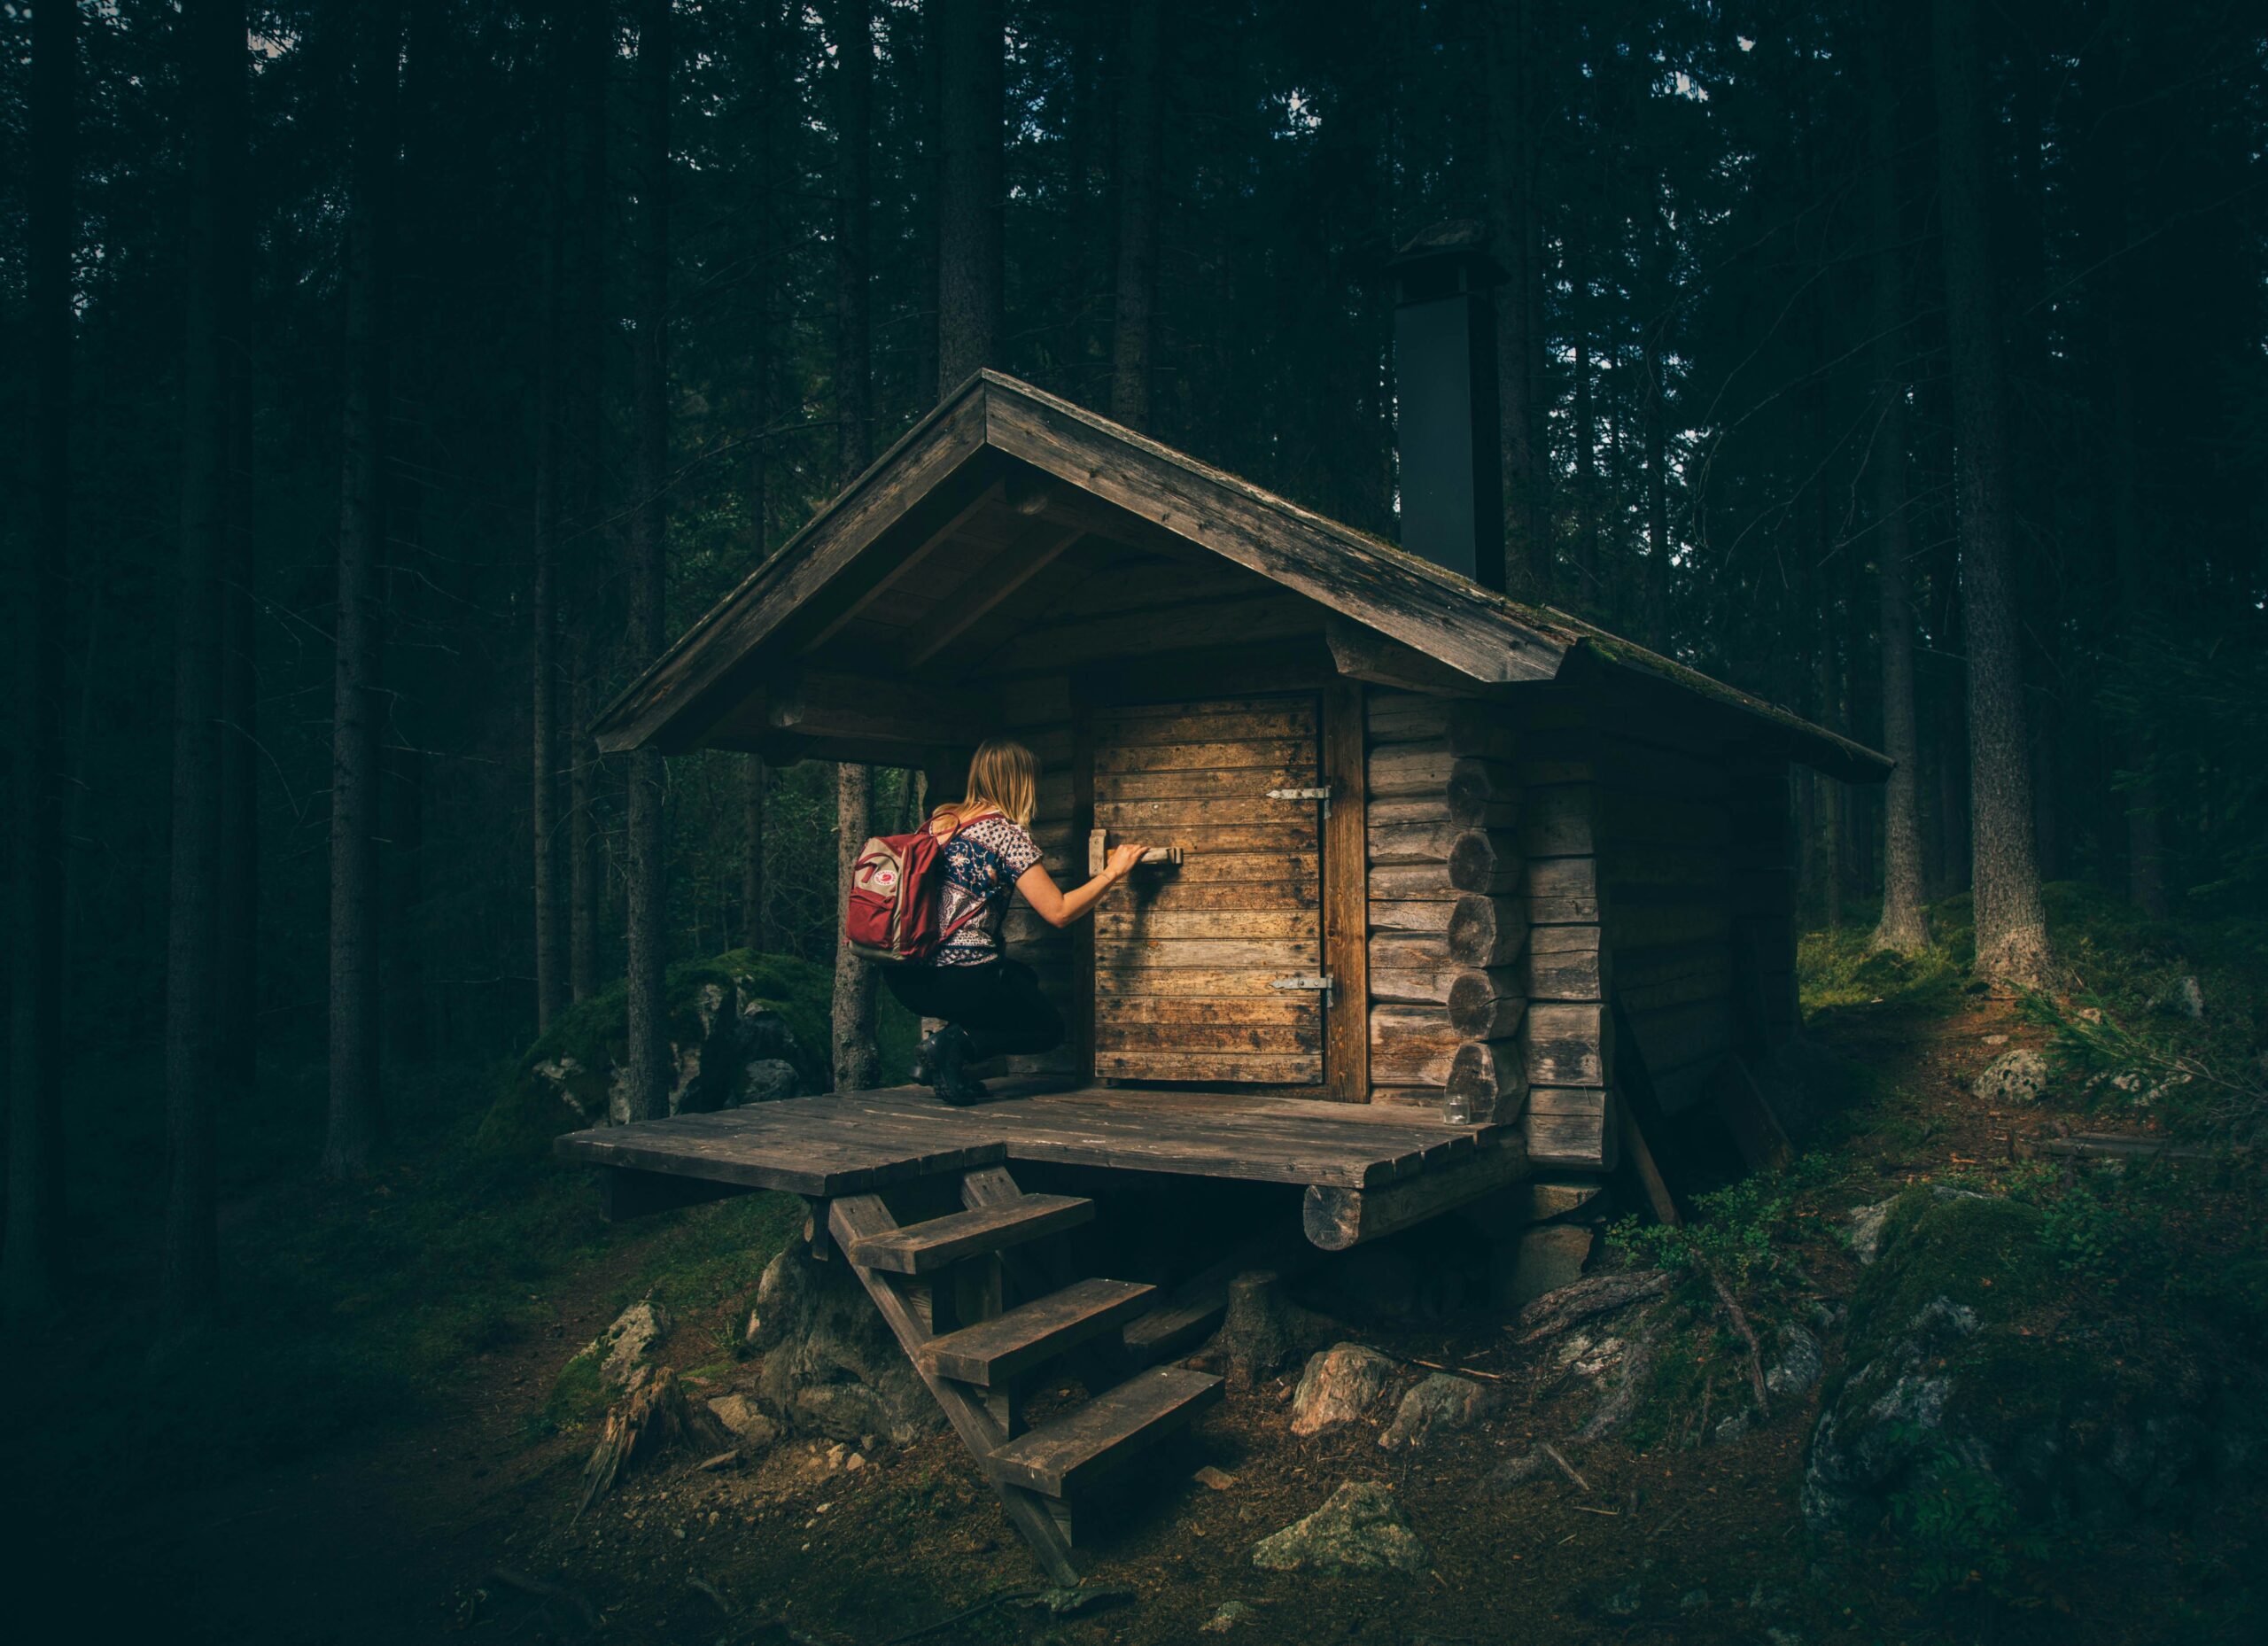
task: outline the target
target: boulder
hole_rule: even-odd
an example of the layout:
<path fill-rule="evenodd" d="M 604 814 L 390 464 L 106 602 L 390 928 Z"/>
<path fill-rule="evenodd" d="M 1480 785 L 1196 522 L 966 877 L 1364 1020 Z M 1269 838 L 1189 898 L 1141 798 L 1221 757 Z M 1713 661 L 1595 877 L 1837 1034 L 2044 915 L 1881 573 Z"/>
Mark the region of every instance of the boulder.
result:
<path fill-rule="evenodd" d="M 1343 1483 L 1317 1510 L 1254 1545 L 1252 1564 L 1268 1571 L 1327 1573 L 1394 1572 L 1414 1576 L 1424 1572 L 1429 1561 L 1426 1551 L 1402 1513 L 1392 1489 L 1371 1480 Z"/>
<path fill-rule="evenodd" d="M 1293 1395 L 1291 1425 L 1293 1434 L 1308 1439 L 1339 1428 L 1362 1416 L 1380 1396 L 1392 1375 L 1396 1363 L 1375 1349 L 1354 1343 L 1343 1343 L 1315 1354 L 1308 1362 Z"/>
<path fill-rule="evenodd" d="M 1961 1487 L 2000 1495 L 2021 1526 L 2075 1520 L 2095 1526 L 2193 1512 L 2220 1479 L 2257 1457 L 2258 1411 L 2268 1396 L 2259 1369 L 2207 1337 L 2210 1325 L 2153 1316 L 2146 1354 L 2110 1355 L 2099 1339 L 2113 1324 L 2065 1309 L 2068 1279 L 2036 1208 L 1999 1197 L 1915 1189 L 1899 1196 L 1884 1221 L 1879 1255 L 1852 1297 L 1845 1372 L 1829 1386 L 1808 1447 L 1800 1508 L 1812 1528 L 1868 1528 L 1907 1495 Z"/>
<path fill-rule="evenodd" d="M 742 1104 L 776 1101 L 804 1094 L 802 1078 L 794 1064 L 783 1058 L 769 1057 L 750 1060 L 742 1068 L 738 1103 Z"/>
<path fill-rule="evenodd" d="M 944 1427 L 944 1417 L 858 1281 L 842 1262 L 816 1263 L 798 1246 L 777 1255 L 763 1272 L 746 1343 L 762 1357 L 757 1391 L 761 1408 L 788 1432 L 854 1443 L 865 1435 L 885 1434 L 900 1445 Z"/>
<path fill-rule="evenodd" d="M 1392 1422 L 1379 1438 L 1380 1446 L 1390 1450 L 1404 1446 L 1421 1449 L 1431 1436 L 1469 1428 L 1492 1413 L 1498 1404 L 1497 1391 L 1473 1379 L 1438 1372 L 1423 1379 L 1404 1394 Z"/>
<path fill-rule="evenodd" d="M 2046 1059 L 2038 1052 L 2018 1047 L 2000 1055 L 1976 1077 L 1972 1087 L 1977 1098 L 1989 1105 L 2012 1105 L 2036 1102 L 2048 1088 L 2049 1072 Z"/>
<path fill-rule="evenodd" d="M 747 1448 L 759 1450 L 768 1448 L 779 1438 L 779 1426 L 745 1394 L 734 1393 L 708 1400 L 709 1409 L 730 1433 Z"/>
<path fill-rule="evenodd" d="M 1805 1328 L 1790 1324 L 1781 1328 L 1778 1359 L 1765 1375 L 1767 1390 L 1772 1395 L 1787 1400 L 1801 1399 L 1818 1380 L 1824 1367 L 1823 1353 L 1818 1339 Z"/>

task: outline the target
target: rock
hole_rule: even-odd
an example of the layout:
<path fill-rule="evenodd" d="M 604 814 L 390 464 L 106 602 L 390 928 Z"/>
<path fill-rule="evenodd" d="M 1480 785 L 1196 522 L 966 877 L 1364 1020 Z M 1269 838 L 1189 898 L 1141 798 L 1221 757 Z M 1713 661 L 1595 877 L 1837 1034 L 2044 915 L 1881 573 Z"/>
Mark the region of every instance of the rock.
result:
<path fill-rule="evenodd" d="M 1637 1616 L 1643 1607 L 1643 1594 L 1642 1585 L 1634 1581 L 1608 1593 L 1599 1601 L 1599 1609 L 1609 1616 L 1627 1619 Z"/>
<path fill-rule="evenodd" d="M 1332 1322 L 1295 1304 L 1285 1296 L 1279 1277 L 1272 1271 L 1250 1271 L 1231 1279 L 1223 1324 L 1208 1348 L 1208 1359 L 1221 1366 L 1231 1389 L 1248 1389 L 1269 1380 L 1330 1339 L 1337 1330 Z"/>
<path fill-rule="evenodd" d="M 1849 1215 L 1849 1239 L 1856 1259 L 1863 1265 L 1872 1264 L 1879 1254 L 1891 1211 L 1899 1202 L 1899 1196 L 1856 1209 Z M 1937 1200 L 1984 1198 L 1977 1192 L 1934 1183 L 1912 1192 L 1924 1193 Z"/>
<path fill-rule="evenodd" d="M 2093 1334 L 2116 1328 L 2091 1319 L 2079 1331 L 2054 1324 L 2070 1281 L 2037 1208 L 1997 1197 L 1915 1189 L 1900 1196 L 1884 1223 L 1879 1256 L 1851 1300 L 1846 1373 L 1829 1388 L 1809 1443 L 1800 1500 L 1806 1523 L 1815 1530 L 1876 1526 L 1901 1494 L 1952 1489 L 1998 1495 L 2014 1518 L 2008 1537 L 2065 1521 L 2113 1526 L 2142 1516 L 2172 1519 L 2192 1513 L 2248 1452 L 2268 1389 L 2261 1371 L 2180 1317 L 2153 1315 L 2148 1355 L 2106 1355 Z"/>
<path fill-rule="evenodd" d="M 793 1432 L 863 1445 L 862 1437 L 885 1435 L 899 1445 L 943 1428 L 944 1417 L 860 1285 L 842 1263 L 818 1263 L 793 1246 L 775 1257 L 761 1277 L 748 1345 L 762 1355 L 757 1394 L 765 1410 Z"/>
<path fill-rule="evenodd" d="M 2192 1020 L 2201 1020 L 2205 1016 L 2206 1005 L 2199 979 L 2194 975 L 2186 975 L 2179 979 L 2172 993 L 2171 999 L 2175 1010 Z"/>
<path fill-rule="evenodd" d="M 1696 1588 L 1679 1597 L 1678 1605 L 1681 1611 L 1689 1614 L 1706 1609 L 1712 1602 L 1706 1588 Z"/>
<path fill-rule="evenodd" d="M 1404 1395 L 1388 1428 L 1380 1435 L 1379 1445 L 1390 1450 L 1404 1445 L 1420 1449 L 1433 1434 L 1466 1429 L 1496 1409 L 1497 1392 L 1475 1380 L 1438 1372 L 1423 1379 Z"/>
<path fill-rule="evenodd" d="M 1779 1361 L 1767 1372 L 1766 1382 L 1770 1394 L 1787 1399 L 1797 1399 L 1806 1394 L 1818 1380 L 1825 1363 L 1819 1340 L 1800 1326 L 1787 1324 L 1781 1329 Z"/>
<path fill-rule="evenodd" d="M 1323 1573 L 1392 1571 L 1415 1576 L 1427 1567 L 1427 1552 L 1403 1517 L 1391 1488 L 1371 1480 L 1343 1483 L 1317 1511 L 1260 1541 L 1253 1549 L 1253 1564 L 1265 1570 Z"/>
<path fill-rule="evenodd" d="M 1254 1619 L 1257 1615 L 1256 1609 L 1248 1603 L 1239 1600 L 1231 1600 L 1221 1604 L 1211 1618 L 1200 1627 L 1200 1632 L 1210 1634 L 1224 1634 L 1239 1626 Z"/>
<path fill-rule="evenodd" d="M 1213 1465 L 1207 1465 L 1196 1471 L 1192 1477 L 1195 1481 L 1215 1491 L 1226 1491 L 1233 1488 L 1238 1483 L 1237 1477 Z"/>
<path fill-rule="evenodd" d="M 1518 1308 L 1578 1281 L 1593 1249 L 1596 1236 L 1591 1229 L 1576 1224 L 1546 1224 L 1525 1231 L 1515 1243 L 1500 1249 L 1498 1265 L 1492 1278 L 1492 1301 L 1500 1308 Z"/>
<path fill-rule="evenodd" d="M 1748 1412 L 1741 1412 L 1720 1421 L 1714 1428 L 1712 1437 L 1714 1442 L 1720 1445 L 1734 1443 L 1746 1437 L 1751 1425 L 1751 1417 Z"/>
<path fill-rule="evenodd" d="M 802 1095 L 803 1080 L 793 1064 L 781 1058 L 765 1058 L 749 1060 L 742 1068 L 738 1104 L 777 1101 Z"/>
<path fill-rule="evenodd" d="M 2039 1052 L 2018 1047 L 1999 1056 L 1976 1078 L 1972 1087 L 1977 1098 L 1991 1106 L 2036 1102 L 2047 1089 L 2049 1075 L 2047 1061 Z"/>
<path fill-rule="evenodd" d="M 617 1389 L 627 1385 L 635 1370 L 650 1361 L 652 1351 L 667 1337 L 672 1323 L 665 1308 L 649 1299 L 629 1306 L 589 1347 L 588 1352 L 597 1359 L 602 1380 Z"/>
<path fill-rule="evenodd" d="M 1509 1492 L 1552 1472 L 1554 1467 L 1547 1455 L 1539 1448 L 1517 1456 L 1500 1465 L 1487 1476 L 1487 1484 L 1491 1490 L 1500 1494 Z"/>
<path fill-rule="evenodd" d="M 760 1450 L 772 1445 L 779 1437 L 779 1425 L 743 1394 L 734 1393 L 708 1400 L 708 1408 L 729 1432 L 749 1448 Z"/>
<path fill-rule="evenodd" d="M 1293 1395 L 1291 1430 L 1295 1435 L 1309 1439 L 1354 1421 L 1376 1401 L 1392 1375 L 1395 1363 L 1375 1349 L 1352 1343 L 1343 1343 L 1314 1355 L 1307 1363 Z"/>

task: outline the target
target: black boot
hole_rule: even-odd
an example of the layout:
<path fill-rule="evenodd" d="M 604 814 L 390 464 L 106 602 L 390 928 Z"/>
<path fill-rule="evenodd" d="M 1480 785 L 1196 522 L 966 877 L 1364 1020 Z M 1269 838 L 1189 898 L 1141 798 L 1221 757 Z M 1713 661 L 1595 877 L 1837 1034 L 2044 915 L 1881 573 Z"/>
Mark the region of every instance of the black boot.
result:
<path fill-rule="evenodd" d="M 988 1094 L 983 1083 L 967 1073 L 965 1065 L 973 1059 L 974 1046 L 969 1034 L 958 1025 L 948 1025 L 933 1037 L 936 1044 L 930 1058 L 930 1083 L 939 1100 L 953 1106 L 964 1106 L 982 1102 Z"/>
<path fill-rule="evenodd" d="M 939 1061 L 939 1043 L 944 1031 L 942 1028 L 924 1034 L 918 1043 L 912 1071 L 912 1080 L 915 1084 L 935 1085 Z"/>

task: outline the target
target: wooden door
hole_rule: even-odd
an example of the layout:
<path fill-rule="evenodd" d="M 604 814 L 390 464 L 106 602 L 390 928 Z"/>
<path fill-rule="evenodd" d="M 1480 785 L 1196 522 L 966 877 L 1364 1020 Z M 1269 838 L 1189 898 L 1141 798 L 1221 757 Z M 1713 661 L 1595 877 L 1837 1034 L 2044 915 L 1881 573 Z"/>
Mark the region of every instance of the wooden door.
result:
<path fill-rule="evenodd" d="M 1094 920 L 1094 1074 L 1107 1079 L 1316 1084 L 1324 1082 L 1324 993 L 1285 982 L 1322 975 L 1320 803 L 1312 796 L 1271 796 L 1270 790 L 1314 790 L 1320 782 L 1317 699 L 1300 695 L 1097 710 L 1091 719 L 1096 845 L 1136 842 L 1183 848 L 1178 866 L 1146 866 L 1107 897 Z"/>

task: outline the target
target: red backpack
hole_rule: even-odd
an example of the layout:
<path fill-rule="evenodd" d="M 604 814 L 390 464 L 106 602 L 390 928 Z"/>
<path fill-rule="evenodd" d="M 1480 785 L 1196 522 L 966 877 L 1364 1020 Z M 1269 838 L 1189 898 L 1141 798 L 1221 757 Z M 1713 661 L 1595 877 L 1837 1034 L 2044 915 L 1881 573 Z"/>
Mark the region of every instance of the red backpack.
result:
<path fill-rule="evenodd" d="M 944 914 L 946 879 L 943 849 L 959 827 L 958 821 L 942 838 L 928 828 L 911 834 L 869 838 L 852 866 L 844 907 L 844 941 L 854 953 L 877 962 L 895 964 L 927 961 L 947 939 L 983 912 L 984 902 L 972 898 L 949 916 Z"/>

